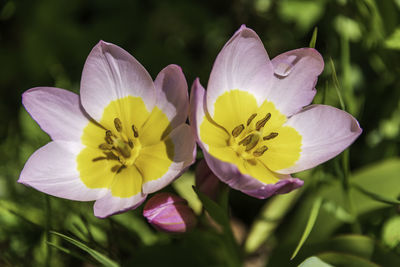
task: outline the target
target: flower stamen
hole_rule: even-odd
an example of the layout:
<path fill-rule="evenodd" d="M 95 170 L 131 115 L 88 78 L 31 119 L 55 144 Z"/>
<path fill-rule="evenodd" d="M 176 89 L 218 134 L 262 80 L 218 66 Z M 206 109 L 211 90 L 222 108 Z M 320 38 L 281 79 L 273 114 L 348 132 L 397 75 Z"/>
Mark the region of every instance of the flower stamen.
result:
<path fill-rule="evenodd" d="M 249 126 L 252 121 L 257 115 L 257 113 L 253 113 L 248 119 L 247 122 L 247 126 Z"/>
<path fill-rule="evenodd" d="M 247 136 L 238 143 L 240 145 L 246 146 L 251 142 L 252 136 L 254 134 L 251 134 Z"/>
<path fill-rule="evenodd" d="M 232 136 L 234 137 L 238 137 L 244 129 L 244 125 L 242 124 L 238 125 L 240 126 L 235 127 L 232 131 Z"/>
<path fill-rule="evenodd" d="M 258 157 L 262 156 L 268 149 L 268 147 L 264 145 L 263 146 L 258 148 L 254 151 L 253 152 L 253 156 Z"/>
<path fill-rule="evenodd" d="M 121 132 L 122 130 L 122 123 L 119 118 L 115 118 L 114 120 L 114 124 L 115 128 L 118 132 Z"/>
<path fill-rule="evenodd" d="M 139 136 L 138 130 L 137 129 L 135 125 L 132 125 L 132 130 L 135 138 L 138 138 Z"/>
<path fill-rule="evenodd" d="M 269 140 L 274 138 L 278 136 L 278 133 L 276 132 L 272 132 L 268 135 L 263 137 L 263 140 Z"/>
<path fill-rule="evenodd" d="M 247 152 L 254 148 L 258 143 L 259 139 L 259 135 L 255 134 L 251 134 L 251 138 L 249 144 L 246 145 L 246 147 L 245 151 Z"/>
<path fill-rule="evenodd" d="M 265 117 L 262 119 L 258 121 L 257 120 L 256 126 L 256 130 L 258 131 L 263 127 L 264 127 L 266 123 L 271 117 L 271 113 L 267 113 Z"/>
<path fill-rule="evenodd" d="M 99 148 L 102 150 L 111 150 L 113 146 L 111 144 L 103 143 L 99 145 Z"/>

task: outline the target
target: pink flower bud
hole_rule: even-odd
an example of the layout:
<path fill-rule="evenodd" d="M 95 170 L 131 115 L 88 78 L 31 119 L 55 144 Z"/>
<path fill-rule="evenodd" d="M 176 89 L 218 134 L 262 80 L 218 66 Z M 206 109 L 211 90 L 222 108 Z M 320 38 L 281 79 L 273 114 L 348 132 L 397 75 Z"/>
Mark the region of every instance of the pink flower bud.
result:
<path fill-rule="evenodd" d="M 217 196 L 221 186 L 221 183 L 217 176 L 211 171 L 207 164 L 205 160 L 203 158 L 198 164 L 196 168 L 195 175 L 195 182 L 196 186 L 199 190 L 201 192 L 205 194 L 210 197 L 210 198 L 215 200 Z"/>
<path fill-rule="evenodd" d="M 157 194 L 147 201 L 146 205 L 144 206 L 143 215 L 147 218 L 148 222 L 156 228 L 161 231 L 173 233 L 183 233 L 191 229 L 196 225 L 197 221 L 196 217 L 194 213 L 191 208 L 187 205 L 187 201 L 182 198 L 170 193 L 163 192 Z"/>

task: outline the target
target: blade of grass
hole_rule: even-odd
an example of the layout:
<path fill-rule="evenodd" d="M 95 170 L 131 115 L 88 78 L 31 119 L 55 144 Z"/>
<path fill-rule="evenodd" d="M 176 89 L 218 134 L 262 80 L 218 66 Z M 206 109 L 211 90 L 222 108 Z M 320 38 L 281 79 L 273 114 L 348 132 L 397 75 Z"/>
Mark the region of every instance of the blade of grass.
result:
<path fill-rule="evenodd" d="M 268 201 L 262 209 L 259 216 L 255 221 L 251 227 L 248 235 L 245 242 L 244 248 L 246 253 L 249 254 L 254 252 L 273 234 L 275 230 L 280 224 L 282 220 L 300 196 L 303 190 L 296 190 L 287 194 L 278 195 Z"/>
<path fill-rule="evenodd" d="M 356 184 L 352 183 L 351 186 L 358 191 L 374 200 L 384 203 L 392 205 L 400 205 L 400 201 L 396 199 L 391 198 L 376 194 L 367 190 L 360 186 Z"/>
<path fill-rule="evenodd" d="M 51 242 L 50 238 L 51 239 L 50 235 L 51 223 L 52 214 L 51 209 L 50 197 L 47 195 L 45 195 L 46 209 L 46 222 L 45 226 L 46 234 L 46 240 L 47 248 L 46 255 L 45 266 L 49 267 L 51 262 L 52 255 L 52 251 L 50 248 L 49 243 Z"/>
<path fill-rule="evenodd" d="M 298 244 L 290 259 L 291 260 L 295 257 L 303 245 L 311 232 L 318 216 L 319 212 L 322 203 L 322 199 L 323 198 L 319 197 L 314 201 L 312 208 L 311 209 L 310 215 L 307 222 L 306 227 Z"/>
<path fill-rule="evenodd" d="M 58 236 L 71 243 L 72 244 L 85 251 L 100 263 L 104 266 L 111 267 L 119 267 L 119 264 L 118 264 L 104 255 L 95 250 L 90 248 L 86 245 L 72 238 L 62 234 L 54 231 L 50 231 L 50 233 Z"/>
<path fill-rule="evenodd" d="M 341 93 L 341 89 L 339 81 L 337 77 L 337 75 L 333 60 L 330 57 L 330 64 L 332 72 L 332 78 L 334 86 L 335 89 L 338 96 L 341 107 L 342 110 L 346 110 L 344 101 Z"/>
<path fill-rule="evenodd" d="M 60 246 L 54 243 L 48 242 L 46 243 L 51 247 L 53 247 L 58 250 L 62 251 L 62 252 L 72 256 L 83 261 L 86 261 L 86 259 L 80 255 L 71 251 L 68 249 Z"/>
<path fill-rule="evenodd" d="M 315 27 L 313 31 L 312 37 L 310 41 L 309 46 L 311 48 L 315 48 L 316 43 L 317 39 L 318 27 Z"/>
<path fill-rule="evenodd" d="M 203 205 L 204 208 L 213 219 L 221 226 L 223 230 L 223 234 L 226 244 L 228 250 L 230 254 L 230 259 L 229 266 L 242 266 L 241 252 L 239 247 L 234 237 L 231 226 L 229 218 L 227 209 L 225 209 L 216 202 L 211 199 L 206 195 L 198 190 L 197 188 L 193 186 L 193 190 L 195 191 Z M 227 207 L 228 199 L 227 201 L 228 195 L 228 190 L 223 197 L 227 199 L 222 199 L 223 205 Z"/>

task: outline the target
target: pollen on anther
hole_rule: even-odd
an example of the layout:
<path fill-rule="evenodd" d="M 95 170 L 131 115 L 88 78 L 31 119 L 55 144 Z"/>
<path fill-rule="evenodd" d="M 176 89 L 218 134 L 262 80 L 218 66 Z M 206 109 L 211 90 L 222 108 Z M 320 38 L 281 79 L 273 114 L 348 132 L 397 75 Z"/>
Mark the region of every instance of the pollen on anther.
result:
<path fill-rule="evenodd" d="M 258 121 L 257 120 L 256 126 L 256 130 L 258 131 L 263 127 L 264 127 L 266 123 L 271 117 L 271 113 L 267 113 L 267 115 L 262 119 Z"/>
<path fill-rule="evenodd" d="M 119 118 L 115 118 L 114 120 L 114 124 L 115 128 L 118 132 L 121 132 L 122 130 L 122 123 Z"/>
<path fill-rule="evenodd" d="M 252 121 L 257 115 L 257 113 L 252 114 L 248 119 L 247 122 L 247 126 L 249 126 Z"/>
<path fill-rule="evenodd" d="M 129 139 L 128 142 L 128 146 L 129 144 L 130 148 L 133 148 L 134 144 L 133 144 L 132 140 Z"/>
<path fill-rule="evenodd" d="M 122 166 L 120 165 L 114 165 L 111 169 L 112 172 L 118 172 L 119 170 Z"/>
<path fill-rule="evenodd" d="M 132 125 L 132 130 L 135 138 L 137 138 L 139 135 L 138 131 L 135 125 Z"/>
<path fill-rule="evenodd" d="M 246 147 L 245 151 L 247 152 L 254 148 L 258 143 L 259 139 L 259 135 L 252 134 L 251 136 L 250 134 L 251 138 L 249 144 L 246 145 Z"/>
<path fill-rule="evenodd" d="M 239 145 L 243 145 L 244 146 L 248 145 L 251 141 L 253 134 L 247 136 L 239 142 Z"/>
<path fill-rule="evenodd" d="M 258 157 L 262 156 L 268 149 L 268 147 L 264 145 L 263 146 L 258 148 L 253 152 L 253 156 Z"/>
<path fill-rule="evenodd" d="M 268 135 L 263 137 L 263 140 L 269 140 L 274 138 L 278 136 L 278 133 L 276 132 L 272 132 Z"/>
<path fill-rule="evenodd" d="M 106 130 L 106 134 L 105 139 L 108 144 L 113 144 L 112 135 L 113 135 L 111 131 L 110 130 Z"/>
<path fill-rule="evenodd" d="M 111 150 L 112 148 L 112 146 L 111 145 L 106 143 L 103 143 L 99 145 L 99 148 L 102 150 Z"/>
<path fill-rule="evenodd" d="M 239 136 L 240 134 L 244 129 L 244 125 L 243 124 L 239 124 L 241 125 L 235 127 L 232 131 L 232 136 L 235 137 Z"/>

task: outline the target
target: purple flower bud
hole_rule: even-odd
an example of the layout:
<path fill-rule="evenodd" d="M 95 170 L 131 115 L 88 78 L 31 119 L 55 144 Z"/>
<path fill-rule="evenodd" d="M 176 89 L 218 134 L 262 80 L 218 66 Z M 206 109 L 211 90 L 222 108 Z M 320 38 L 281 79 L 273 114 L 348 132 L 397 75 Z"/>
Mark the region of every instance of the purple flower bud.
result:
<path fill-rule="evenodd" d="M 197 221 L 196 217 L 194 213 L 191 208 L 187 205 L 187 201 L 182 198 L 170 193 L 163 192 L 157 194 L 147 201 L 146 205 L 144 206 L 143 215 L 147 218 L 148 222 L 154 226 L 157 229 L 161 231 L 173 233 L 183 233 L 191 229 L 196 225 Z"/>
<path fill-rule="evenodd" d="M 195 175 L 195 182 L 196 186 L 199 190 L 201 192 L 205 194 L 210 197 L 210 198 L 215 200 L 217 196 L 221 186 L 221 183 L 217 176 L 211 171 L 207 164 L 205 160 L 203 158 L 198 164 L 196 168 Z"/>

